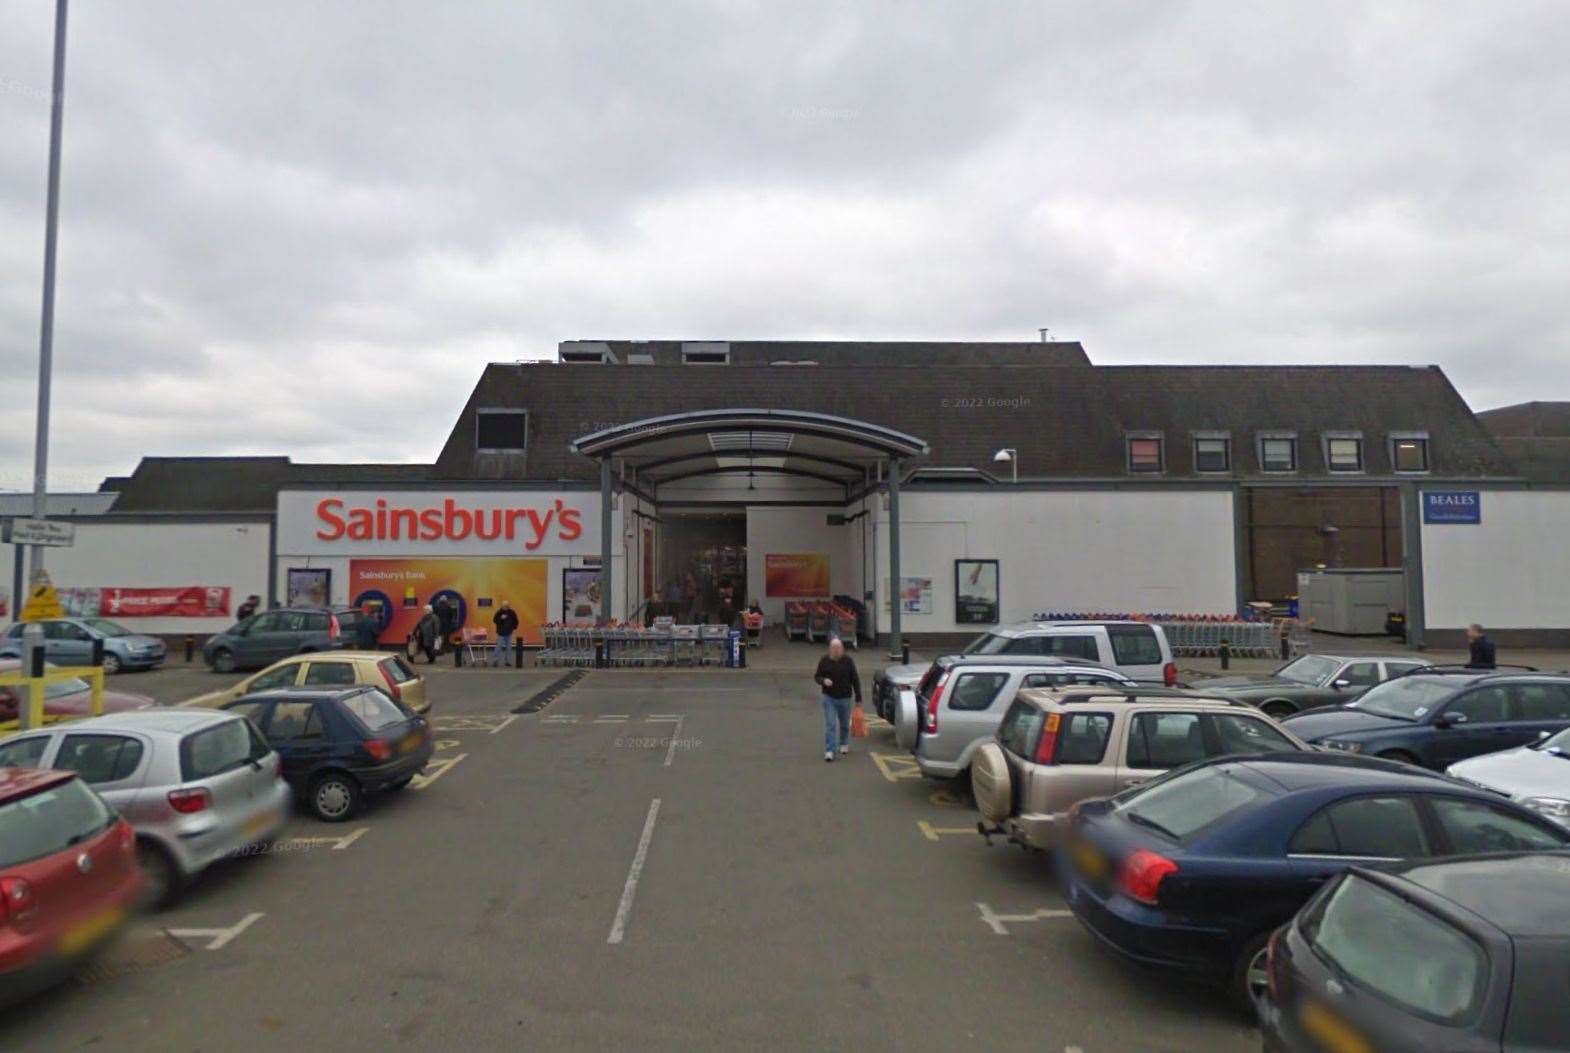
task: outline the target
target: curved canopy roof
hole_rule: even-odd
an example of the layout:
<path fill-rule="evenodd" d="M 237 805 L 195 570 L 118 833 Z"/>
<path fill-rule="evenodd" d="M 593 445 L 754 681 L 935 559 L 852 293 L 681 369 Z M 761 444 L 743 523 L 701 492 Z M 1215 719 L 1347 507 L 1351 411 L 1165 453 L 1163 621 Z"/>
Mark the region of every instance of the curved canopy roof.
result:
<path fill-rule="evenodd" d="M 579 437 L 570 444 L 572 452 L 599 459 L 616 458 L 653 483 L 734 471 L 770 472 L 806 476 L 836 483 L 860 483 L 868 470 L 889 459 L 925 456 L 930 450 L 924 440 L 899 431 L 856 419 L 795 410 L 740 408 L 694 411 L 633 421 Z"/>

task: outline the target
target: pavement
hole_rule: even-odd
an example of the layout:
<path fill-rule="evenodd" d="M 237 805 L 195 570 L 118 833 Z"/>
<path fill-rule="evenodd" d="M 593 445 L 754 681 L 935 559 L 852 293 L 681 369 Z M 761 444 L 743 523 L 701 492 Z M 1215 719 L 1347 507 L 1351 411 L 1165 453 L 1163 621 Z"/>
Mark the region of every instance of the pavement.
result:
<path fill-rule="evenodd" d="M 749 670 L 592 671 L 536 714 L 512 711 L 561 674 L 551 670 L 429 670 L 439 751 L 415 788 L 378 800 L 349 823 L 329 826 L 298 813 L 272 853 L 225 862 L 200 878 L 170 910 L 143 918 L 87 973 L 0 1016 L 0 1049 L 218 1050 L 571 1048 L 668 1050 L 957 1048 L 1093 1052 L 1257 1050 L 1257 1032 L 1211 991 L 1130 967 L 1110 956 L 1067 915 L 1045 857 L 981 842 L 969 803 L 915 773 L 883 724 L 833 765 L 822 761 L 821 718 L 804 646 L 799 664 L 780 654 Z M 230 679 L 181 666 L 115 678 L 117 686 L 173 702 Z M 862 652 L 864 679 L 881 658 Z"/>

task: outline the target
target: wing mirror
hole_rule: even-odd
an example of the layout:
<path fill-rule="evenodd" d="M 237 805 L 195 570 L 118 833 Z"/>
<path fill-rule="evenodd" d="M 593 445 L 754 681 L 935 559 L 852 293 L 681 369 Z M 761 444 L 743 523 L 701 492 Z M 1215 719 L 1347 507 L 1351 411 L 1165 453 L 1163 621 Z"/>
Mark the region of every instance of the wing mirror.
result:
<path fill-rule="evenodd" d="M 1337 690 L 1343 690 L 1353 685 L 1350 680 L 1343 678 L 1338 678 L 1332 682 L 1332 687 Z"/>
<path fill-rule="evenodd" d="M 1449 728 L 1467 723 L 1468 719 L 1465 714 L 1457 713 L 1453 714 L 1443 714 L 1436 718 L 1434 722 L 1434 726 L 1441 729 Z"/>
<path fill-rule="evenodd" d="M 1544 741 L 1552 736 L 1551 732 L 1545 730 L 1537 732 L 1536 740 L 1540 742 Z"/>

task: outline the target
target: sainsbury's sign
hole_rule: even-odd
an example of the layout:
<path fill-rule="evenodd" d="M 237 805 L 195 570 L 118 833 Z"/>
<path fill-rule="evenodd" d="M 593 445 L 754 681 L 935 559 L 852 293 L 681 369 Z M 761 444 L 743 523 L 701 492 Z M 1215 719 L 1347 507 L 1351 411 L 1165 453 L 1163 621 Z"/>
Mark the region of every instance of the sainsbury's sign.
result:
<path fill-rule="evenodd" d="M 599 494 L 591 493 L 477 491 L 457 492 L 421 491 L 286 491 L 279 493 L 277 550 L 280 555 L 589 555 L 600 553 Z"/>

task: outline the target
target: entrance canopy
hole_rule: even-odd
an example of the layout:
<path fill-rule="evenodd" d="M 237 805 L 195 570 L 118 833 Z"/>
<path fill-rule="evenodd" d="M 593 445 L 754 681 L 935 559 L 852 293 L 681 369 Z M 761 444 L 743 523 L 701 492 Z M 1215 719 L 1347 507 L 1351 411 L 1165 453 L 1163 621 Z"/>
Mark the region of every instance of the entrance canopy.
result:
<path fill-rule="evenodd" d="M 855 419 L 801 411 L 744 408 L 696 411 L 635 421 L 582 436 L 570 445 L 573 452 L 598 459 L 620 461 L 640 478 L 653 485 L 699 476 L 739 471 L 772 472 L 804 476 L 845 485 L 859 485 L 883 462 L 926 455 L 930 449 L 923 440 L 895 430 Z"/>

